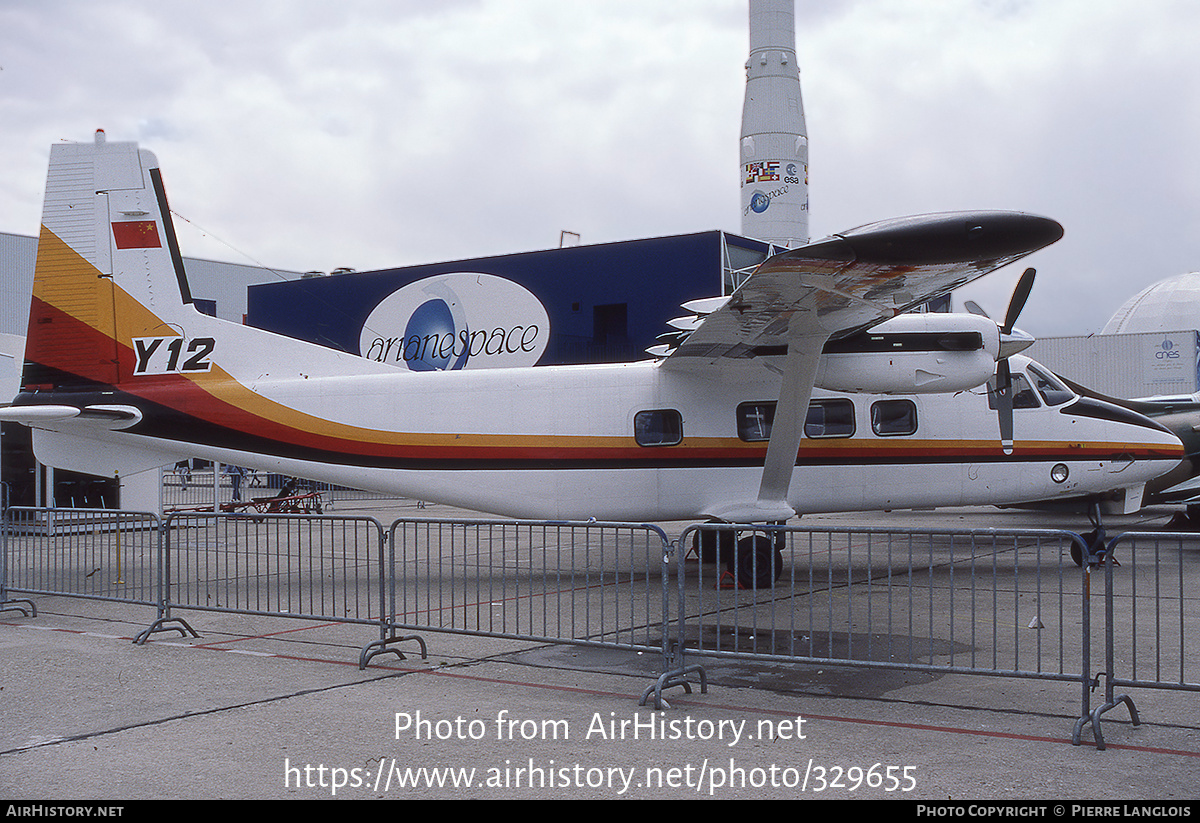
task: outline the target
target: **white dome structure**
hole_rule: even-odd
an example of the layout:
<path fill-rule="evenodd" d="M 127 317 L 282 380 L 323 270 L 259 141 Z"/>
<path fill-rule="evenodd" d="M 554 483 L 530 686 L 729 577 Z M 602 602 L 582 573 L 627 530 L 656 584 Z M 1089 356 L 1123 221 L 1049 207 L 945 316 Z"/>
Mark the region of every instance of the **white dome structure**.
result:
<path fill-rule="evenodd" d="M 1160 281 L 1138 293 L 1121 306 L 1101 331 L 1102 335 L 1150 332 L 1160 332 L 1189 329 L 1200 329 L 1200 272 L 1192 272 Z"/>

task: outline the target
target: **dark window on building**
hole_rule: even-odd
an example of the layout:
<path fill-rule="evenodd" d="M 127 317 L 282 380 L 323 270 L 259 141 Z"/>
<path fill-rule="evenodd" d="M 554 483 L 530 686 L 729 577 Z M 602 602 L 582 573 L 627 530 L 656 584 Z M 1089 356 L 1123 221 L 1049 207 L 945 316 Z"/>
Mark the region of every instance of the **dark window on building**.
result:
<path fill-rule="evenodd" d="M 917 431 L 917 412 L 915 404 L 909 400 L 886 400 L 873 403 L 871 409 L 871 416 L 872 428 L 875 434 L 882 436 L 890 436 L 911 435 Z"/>
<path fill-rule="evenodd" d="M 628 318 L 627 303 L 599 305 L 593 308 L 593 337 L 597 344 L 604 345 L 622 344 L 628 341 Z"/>
<path fill-rule="evenodd" d="M 804 428 L 805 437 L 814 438 L 852 437 L 855 432 L 854 405 L 850 399 L 816 400 L 810 404 Z"/>
<path fill-rule="evenodd" d="M 665 410 L 651 410 L 638 412 L 634 419 L 634 432 L 636 442 L 642 446 L 667 446 L 681 443 L 683 426 L 681 414 L 675 410 L 667 409 Z"/>

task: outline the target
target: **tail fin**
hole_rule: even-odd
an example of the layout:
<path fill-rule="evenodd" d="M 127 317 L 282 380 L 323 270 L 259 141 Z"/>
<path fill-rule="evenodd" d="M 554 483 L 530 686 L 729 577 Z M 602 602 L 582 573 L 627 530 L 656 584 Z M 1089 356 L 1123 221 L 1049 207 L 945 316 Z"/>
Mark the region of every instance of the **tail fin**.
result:
<path fill-rule="evenodd" d="M 52 146 L 34 279 L 23 380 L 26 390 L 96 389 L 117 384 L 128 376 L 129 356 L 122 356 L 118 326 L 155 316 L 159 327 L 169 325 L 181 310 L 191 311 L 191 300 L 154 154 L 128 142 L 107 142 L 101 130 L 93 143 L 63 144 Z"/>

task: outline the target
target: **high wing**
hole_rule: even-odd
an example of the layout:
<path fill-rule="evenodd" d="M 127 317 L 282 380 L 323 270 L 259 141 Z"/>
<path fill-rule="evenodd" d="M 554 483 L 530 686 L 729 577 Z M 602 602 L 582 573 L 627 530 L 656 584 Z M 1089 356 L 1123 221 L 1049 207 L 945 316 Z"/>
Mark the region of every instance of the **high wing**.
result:
<path fill-rule="evenodd" d="M 799 326 L 805 334 L 832 340 L 846 337 L 945 294 L 1062 238 L 1063 229 L 1055 220 L 1017 212 L 965 212 L 907 217 L 870 224 L 766 259 L 722 306 L 703 317 L 678 346 L 666 352 L 665 368 L 690 368 L 722 358 L 739 359 L 786 353 L 789 340 Z"/>
<path fill-rule="evenodd" d="M 970 212 L 914 216 L 871 224 L 769 258 L 718 308 L 703 317 L 689 334 L 685 328 L 661 365 L 667 369 L 691 369 L 767 356 L 784 356 L 780 399 L 777 404 L 758 499 L 753 506 L 734 505 L 713 515 L 726 520 L 750 522 L 785 520 L 796 513 L 785 501 L 822 350 L 830 340 L 850 336 L 974 280 L 1060 239 L 1064 230 L 1055 220 L 1015 212 Z"/>

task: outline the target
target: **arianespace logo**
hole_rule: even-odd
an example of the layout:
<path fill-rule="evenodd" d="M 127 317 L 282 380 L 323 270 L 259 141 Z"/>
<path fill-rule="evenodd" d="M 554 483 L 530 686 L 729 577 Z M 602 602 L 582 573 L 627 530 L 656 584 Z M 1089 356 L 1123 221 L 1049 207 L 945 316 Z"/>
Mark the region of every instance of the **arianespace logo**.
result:
<path fill-rule="evenodd" d="M 549 318 L 542 304 L 532 293 L 513 281 L 492 274 L 456 272 L 432 276 L 403 287 L 382 300 L 367 318 L 360 335 L 361 356 L 418 371 L 430 371 L 523 366 L 534 365 L 545 350 L 549 334 Z"/>

